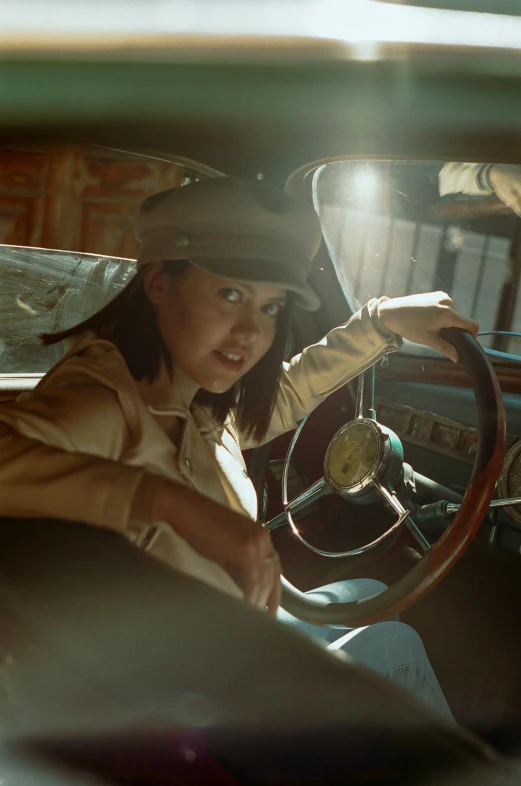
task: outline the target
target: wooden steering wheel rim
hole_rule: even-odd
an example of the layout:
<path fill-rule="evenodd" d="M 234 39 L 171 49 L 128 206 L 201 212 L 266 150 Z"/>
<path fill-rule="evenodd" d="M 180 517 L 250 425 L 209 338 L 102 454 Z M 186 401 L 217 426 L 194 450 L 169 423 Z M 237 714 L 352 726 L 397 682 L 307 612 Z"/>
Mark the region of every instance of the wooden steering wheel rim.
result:
<path fill-rule="evenodd" d="M 282 607 L 291 614 L 307 622 L 324 625 L 359 626 L 381 621 L 408 608 L 434 589 L 465 552 L 477 532 L 488 509 L 503 464 L 505 436 L 505 416 L 501 391 L 494 370 L 479 343 L 468 333 L 455 328 L 442 330 L 443 337 L 458 349 L 459 356 L 470 377 L 475 394 L 478 411 L 479 440 L 473 473 L 461 506 L 448 528 L 438 540 L 406 574 L 382 593 L 359 601 L 347 603 L 330 603 L 311 598 L 298 590 L 283 577 Z"/>

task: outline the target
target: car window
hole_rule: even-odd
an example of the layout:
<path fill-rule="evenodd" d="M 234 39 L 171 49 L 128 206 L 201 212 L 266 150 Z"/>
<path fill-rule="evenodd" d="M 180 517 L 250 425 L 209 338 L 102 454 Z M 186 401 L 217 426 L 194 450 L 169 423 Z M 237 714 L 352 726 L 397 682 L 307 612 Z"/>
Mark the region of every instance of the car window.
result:
<path fill-rule="evenodd" d="M 220 176 L 219 172 L 201 164 L 172 154 L 108 149 L 89 145 L 41 145 L 38 149 L 16 145 L 0 149 L 0 374 L 43 374 L 63 355 L 64 345 L 45 347 L 38 341 L 41 332 L 55 332 L 77 324 L 94 314 L 129 281 L 134 272 L 138 246 L 133 227 L 134 218 L 141 202 L 150 195 L 170 188 L 181 186 L 197 178 Z"/>
<path fill-rule="evenodd" d="M 322 223 L 324 236 L 341 286 L 351 308 L 355 310 L 370 298 L 385 295 L 392 297 L 440 289 L 450 293 L 460 310 L 476 319 L 485 335 L 481 336 L 482 345 L 521 356 L 521 330 L 521 221 L 515 210 L 521 211 L 521 169 L 511 166 L 456 162 L 408 161 L 342 161 L 323 166 L 315 172 L 313 183 L 314 204 Z"/>
<path fill-rule="evenodd" d="M 92 315 L 123 288 L 135 272 L 135 261 L 80 253 L 11 246 L 0 246 L 0 374 L 21 374 L 44 373 L 63 355 L 63 345 L 45 347 L 38 341 L 41 332 L 54 332 L 71 327 Z"/>

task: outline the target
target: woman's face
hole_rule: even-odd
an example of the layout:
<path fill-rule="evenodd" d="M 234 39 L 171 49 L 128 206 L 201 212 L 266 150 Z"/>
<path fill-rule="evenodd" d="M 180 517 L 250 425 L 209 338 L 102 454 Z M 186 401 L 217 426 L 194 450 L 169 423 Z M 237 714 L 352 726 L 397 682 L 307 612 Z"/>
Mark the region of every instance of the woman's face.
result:
<path fill-rule="evenodd" d="M 286 291 L 271 285 L 254 283 L 239 283 L 224 279 L 190 266 L 185 274 L 179 277 L 171 277 L 163 268 L 162 262 L 146 266 L 145 275 L 145 286 L 148 296 L 155 307 L 162 336 L 171 355 L 173 363 L 205 390 L 215 393 L 222 393 L 228 390 L 258 362 L 271 346 L 276 333 L 277 317 L 286 300 Z"/>

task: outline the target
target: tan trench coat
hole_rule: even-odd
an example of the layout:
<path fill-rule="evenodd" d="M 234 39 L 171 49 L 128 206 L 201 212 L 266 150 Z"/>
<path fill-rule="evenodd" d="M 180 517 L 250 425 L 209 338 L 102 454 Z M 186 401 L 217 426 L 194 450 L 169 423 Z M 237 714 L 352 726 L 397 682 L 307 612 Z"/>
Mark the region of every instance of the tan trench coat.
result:
<path fill-rule="evenodd" d="M 121 354 L 112 343 L 86 335 L 50 370 L 31 393 L 23 395 L 15 404 L 0 406 L 0 516 L 54 517 L 116 530 L 163 561 L 234 595 L 240 594 L 238 588 L 221 568 L 200 555 L 167 524 L 151 520 L 152 500 L 158 483 L 165 477 L 191 487 L 216 501 L 254 519 L 257 514 L 257 499 L 240 450 L 253 446 L 238 435 L 232 415 L 224 426 L 219 428 L 206 409 L 192 402 L 197 388 L 183 375 L 176 371 L 173 384 L 164 370 L 154 384 L 135 383 Z M 266 442 L 291 429 L 329 395 L 370 364 L 399 345 L 399 339 L 392 334 L 384 335 L 377 314 L 379 300 L 372 300 L 345 325 L 332 330 L 321 342 L 309 347 L 284 366 L 274 412 L 266 438 Z M 178 425 L 174 442 L 168 434 L 174 421 Z"/>

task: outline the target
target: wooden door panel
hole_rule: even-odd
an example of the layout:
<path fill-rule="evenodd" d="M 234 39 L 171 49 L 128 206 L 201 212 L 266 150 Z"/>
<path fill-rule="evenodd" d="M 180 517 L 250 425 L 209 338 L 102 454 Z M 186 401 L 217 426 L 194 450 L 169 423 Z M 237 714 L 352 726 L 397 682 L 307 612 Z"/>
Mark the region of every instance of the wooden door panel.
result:
<path fill-rule="evenodd" d="M 0 243 L 85 252 L 119 257 L 136 258 L 137 246 L 133 231 L 133 220 L 141 201 L 149 195 L 165 189 L 182 185 L 183 167 L 147 157 L 73 145 L 65 145 L 51 149 L 38 151 L 8 149 L 0 150 Z"/>
<path fill-rule="evenodd" d="M 132 219 L 135 208 L 115 203 L 90 203 L 86 202 L 83 207 L 81 223 L 81 230 L 78 244 L 84 252 L 101 253 L 100 249 L 104 255 L 128 258 L 135 258 L 137 251 L 137 245 L 133 230 Z"/>
<path fill-rule="evenodd" d="M 85 199 L 90 200 L 113 198 L 123 199 L 134 205 L 136 201 L 141 201 L 151 193 L 180 185 L 180 168 L 172 164 L 151 160 L 144 158 L 138 162 L 121 160 L 111 160 L 96 158 L 94 154 L 88 153 L 83 160 L 83 170 L 85 181 L 83 192 Z"/>
<path fill-rule="evenodd" d="M 30 196 L 8 196 L 0 195 L 0 243 L 11 245 L 23 245 L 40 246 L 44 209 L 43 199 Z"/>
<path fill-rule="evenodd" d="M 29 151 L 6 150 L 0 149 L 0 189 L 3 194 L 16 194 L 23 192 L 33 195 L 43 196 L 49 162 L 49 154 Z"/>

